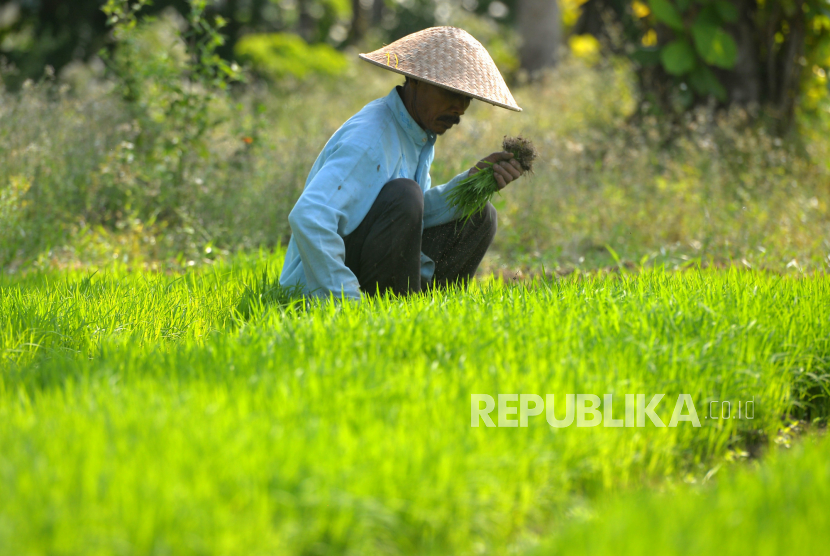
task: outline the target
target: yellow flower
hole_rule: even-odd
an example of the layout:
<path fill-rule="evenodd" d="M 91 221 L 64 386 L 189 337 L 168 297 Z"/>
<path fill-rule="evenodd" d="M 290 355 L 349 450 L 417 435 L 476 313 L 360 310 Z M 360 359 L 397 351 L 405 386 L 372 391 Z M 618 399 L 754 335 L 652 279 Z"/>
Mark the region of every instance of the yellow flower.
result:
<path fill-rule="evenodd" d="M 600 53 L 600 44 L 596 38 L 588 34 L 583 35 L 574 35 L 569 38 L 569 46 L 574 56 L 584 61 L 589 65 L 592 65 L 599 61 Z"/>
<path fill-rule="evenodd" d="M 640 2 L 635 0 L 632 4 L 632 10 L 638 18 L 644 18 L 648 16 L 651 12 L 648 6 Z"/>

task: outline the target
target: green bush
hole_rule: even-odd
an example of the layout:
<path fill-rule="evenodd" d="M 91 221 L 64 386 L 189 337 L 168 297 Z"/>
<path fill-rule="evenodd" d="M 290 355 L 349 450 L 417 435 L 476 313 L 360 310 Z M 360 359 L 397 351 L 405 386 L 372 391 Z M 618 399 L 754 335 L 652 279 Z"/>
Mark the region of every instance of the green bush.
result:
<path fill-rule="evenodd" d="M 138 15 L 148 0 L 109 0 L 103 9 L 112 28 L 116 43 L 113 54 L 106 56 L 112 73 L 133 120 L 134 140 L 122 143 L 112 151 L 96 185 L 110 203 L 99 206 L 101 220 L 110 223 L 123 220 L 124 216 L 146 220 L 160 219 L 175 224 L 186 223 L 192 219 L 193 197 L 187 184 L 200 160 L 208 157 L 207 135 L 220 121 L 222 93 L 231 82 L 240 79 L 238 69 L 222 60 L 215 51 L 225 42 L 219 30 L 226 24 L 223 19 L 208 20 L 205 15 L 206 0 L 190 0 L 191 9 L 186 21 L 172 14 L 166 19 L 142 18 Z"/>
<path fill-rule="evenodd" d="M 249 62 L 256 72 L 275 81 L 283 80 L 287 78 L 301 81 L 313 77 L 334 77 L 342 75 L 349 68 L 349 63 L 345 56 L 327 44 L 308 45 L 300 36 L 288 33 L 271 33 L 269 34 L 254 34 L 248 35 L 239 40 L 235 47 L 235 54 L 242 60 Z"/>

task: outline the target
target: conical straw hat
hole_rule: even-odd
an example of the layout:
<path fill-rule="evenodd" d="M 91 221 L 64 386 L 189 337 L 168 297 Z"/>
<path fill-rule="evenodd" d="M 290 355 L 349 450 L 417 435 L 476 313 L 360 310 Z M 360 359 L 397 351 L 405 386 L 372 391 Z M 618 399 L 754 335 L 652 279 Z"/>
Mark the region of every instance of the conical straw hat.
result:
<path fill-rule="evenodd" d="M 449 26 L 428 28 L 406 36 L 382 48 L 367 54 L 359 54 L 360 58 L 389 70 L 514 111 L 522 111 L 514 99 L 498 69 L 486 49 L 473 36 L 461 29 Z"/>

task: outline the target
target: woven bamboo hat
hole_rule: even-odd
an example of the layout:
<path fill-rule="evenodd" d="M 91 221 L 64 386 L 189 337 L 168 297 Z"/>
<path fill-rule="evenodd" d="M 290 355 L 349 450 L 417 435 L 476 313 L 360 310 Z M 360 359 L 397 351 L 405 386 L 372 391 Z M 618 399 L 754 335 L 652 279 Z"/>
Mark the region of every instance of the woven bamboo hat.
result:
<path fill-rule="evenodd" d="M 389 70 L 514 111 L 522 111 L 515 101 L 498 69 L 484 46 L 463 29 L 445 26 L 428 28 L 406 36 L 376 51 L 359 55 L 361 59 Z"/>

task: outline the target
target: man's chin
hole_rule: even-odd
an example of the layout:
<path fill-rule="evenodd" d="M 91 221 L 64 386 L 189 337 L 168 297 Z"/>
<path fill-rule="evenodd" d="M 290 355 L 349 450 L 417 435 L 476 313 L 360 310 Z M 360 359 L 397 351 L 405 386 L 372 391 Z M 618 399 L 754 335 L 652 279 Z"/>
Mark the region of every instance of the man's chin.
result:
<path fill-rule="evenodd" d="M 432 131 L 437 135 L 443 135 L 447 131 L 456 125 L 452 123 L 442 122 L 439 121 L 435 127 L 437 128 Z"/>

